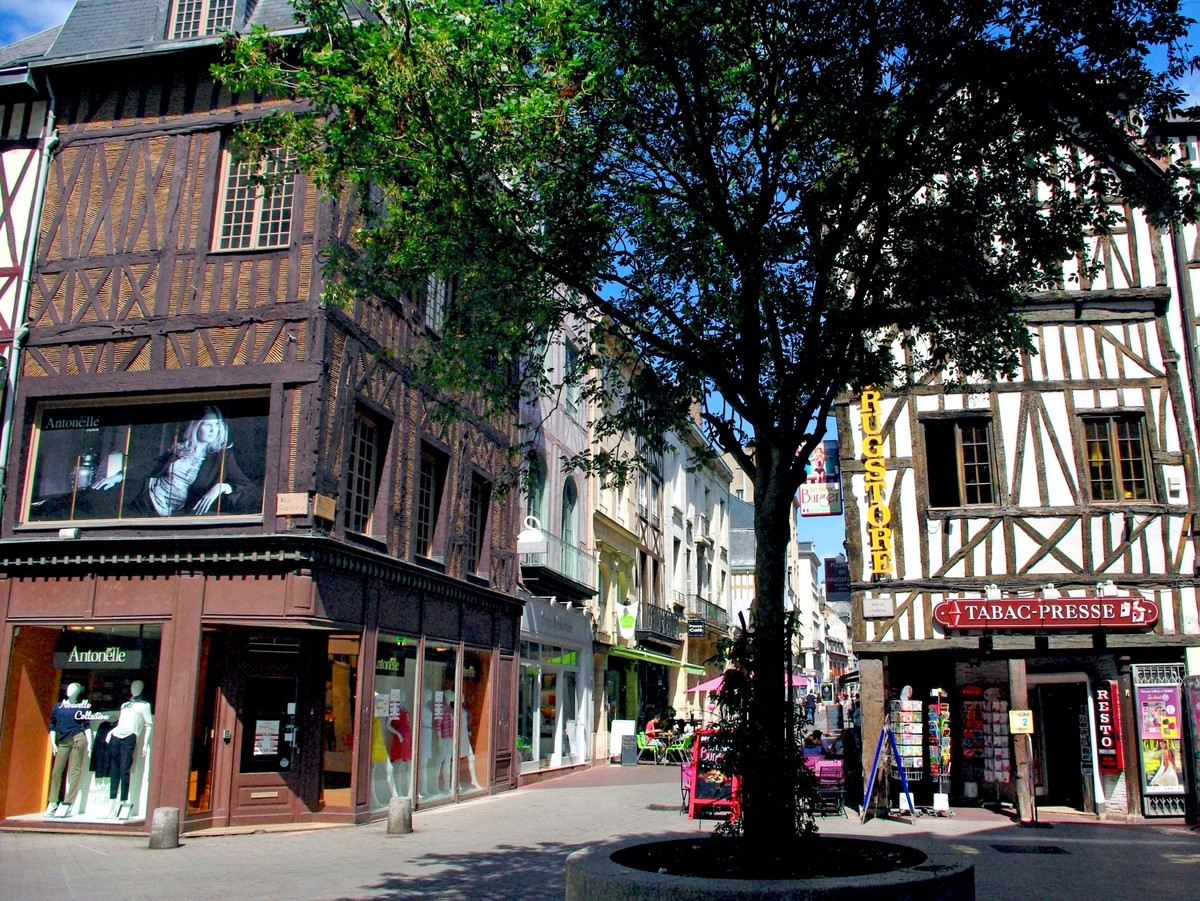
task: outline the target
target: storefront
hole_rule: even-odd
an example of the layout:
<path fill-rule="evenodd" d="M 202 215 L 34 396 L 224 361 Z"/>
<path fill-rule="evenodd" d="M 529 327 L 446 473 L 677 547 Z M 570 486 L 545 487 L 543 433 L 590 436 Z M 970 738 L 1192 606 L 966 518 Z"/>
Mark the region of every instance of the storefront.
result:
<path fill-rule="evenodd" d="M 409 796 L 421 807 L 515 787 L 517 603 L 506 596 L 421 573 L 380 555 L 328 551 L 331 541 L 280 538 L 271 541 L 215 539 L 159 542 L 155 557 L 143 553 L 139 574 L 131 573 L 133 559 L 92 542 L 76 541 L 68 558 L 7 544 L 0 585 L 3 720 L 0 724 L 0 818 L 10 826 L 84 825 L 141 831 L 158 805 L 184 809 L 185 829 L 308 821 L 363 822 L 386 813 L 390 797 Z M 173 563 L 185 552 L 192 557 L 187 571 Z"/>
<path fill-rule="evenodd" d="M 590 760 L 592 692 L 592 620 L 584 610 L 531 597 L 526 601 L 522 622 L 518 691 L 517 736 L 521 774 L 528 779 L 532 774 L 582 765 Z"/>

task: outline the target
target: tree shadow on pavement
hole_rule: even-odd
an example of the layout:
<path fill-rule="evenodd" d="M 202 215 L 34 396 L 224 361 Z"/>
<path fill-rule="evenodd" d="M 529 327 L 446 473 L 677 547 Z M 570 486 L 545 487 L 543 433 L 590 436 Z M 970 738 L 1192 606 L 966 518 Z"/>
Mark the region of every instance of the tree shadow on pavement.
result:
<path fill-rule="evenodd" d="M 574 851 L 596 843 L 590 842 L 568 843 L 544 842 L 534 846 L 501 845 L 488 850 L 463 853 L 429 853 L 406 863 L 403 872 L 384 874 L 380 882 L 368 887 L 353 899 L 437 899 L 441 901 L 562 901 L 565 894 L 565 859 Z M 651 841 L 677 837 L 659 834 L 626 836 Z"/>

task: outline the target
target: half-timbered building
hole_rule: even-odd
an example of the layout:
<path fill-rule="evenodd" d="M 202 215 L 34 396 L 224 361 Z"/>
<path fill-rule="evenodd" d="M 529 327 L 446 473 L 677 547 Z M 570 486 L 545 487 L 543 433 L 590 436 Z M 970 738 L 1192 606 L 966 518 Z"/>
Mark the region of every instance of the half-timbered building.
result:
<path fill-rule="evenodd" d="M 1159 230 L 1136 210 L 1121 204 L 1122 225 L 1089 245 L 1103 272 L 1094 279 L 1068 264 L 1061 289 L 1029 298 L 1024 313 L 1035 352 L 1022 355 L 1019 373 L 1009 380 L 954 385 L 938 377 L 906 389 L 870 388 L 845 399 L 838 409 L 853 594 L 853 644 L 861 662 L 864 767 L 869 772 L 884 724 L 897 734 L 903 766 L 920 804 L 930 804 L 936 792 L 956 802 L 1016 802 L 1028 820 L 1034 802 L 1113 817 L 1183 814 L 1185 782 L 1178 686 L 1185 671 L 1200 672 L 1196 545 L 1198 494 L 1194 309 L 1195 231 Z M 1032 736 L 1010 734 L 1010 710 L 1032 710 Z"/>
<path fill-rule="evenodd" d="M 437 340 L 453 281 L 426 275 L 405 301 L 361 301 L 348 308 L 322 302 L 321 247 L 349 239 L 357 221 L 349 205 L 323 197 L 281 157 L 270 161 L 271 191 L 229 147 L 236 124 L 269 114 L 279 102 L 232 93 L 208 74 L 227 30 L 294 27 L 289 4 L 275 0 L 80 0 L 47 50 L 28 65 L 35 81 L 52 93 L 53 138 L 24 322 L 0 543 L 0 818 L 7 825 L 143 829 L 155 807 L 177 807 L 188 830 L 251 823 L 364 820 L 384 814 L 395 796 L 431 805 L 515 785 L 516 654 L 522 605 L 516 597 L 518 498 L 500 491 L 512 425 L 467 418 L 448 423 L 432 414 L 428 397 L 402 363 L 411 348 Z M 14 107 L 0 100 L 6 130 Z"/>

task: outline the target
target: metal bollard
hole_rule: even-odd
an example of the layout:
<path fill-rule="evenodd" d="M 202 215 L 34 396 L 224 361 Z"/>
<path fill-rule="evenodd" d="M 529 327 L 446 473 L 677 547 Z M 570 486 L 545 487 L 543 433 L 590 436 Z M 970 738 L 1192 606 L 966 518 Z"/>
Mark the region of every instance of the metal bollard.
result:
<path fill-rule="evenodd" d="M 179 846 L 180 809 L 173 807 L 160 807 L 154 810 L 151 826 L 149 844 L 149 849 L 173 849 Z"/>
<path fill-rule="evenodd" d="M 394 797 L 389 800 L 387 831 L 388 835 L 405 835 L 412 833 L 412 802 L 410 798 L 404 797 Z"/>

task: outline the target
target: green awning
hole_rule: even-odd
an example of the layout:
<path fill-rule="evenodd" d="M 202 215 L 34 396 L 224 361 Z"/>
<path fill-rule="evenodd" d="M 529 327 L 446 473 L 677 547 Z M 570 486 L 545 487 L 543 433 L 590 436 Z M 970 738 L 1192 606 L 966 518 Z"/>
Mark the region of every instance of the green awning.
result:
<path fill-rule="evenodd" d="M 670 656 L 635 648 L 627 648 L 618 646 L 609 649 L 610 656 L 618 656 L 638 660 L 642 660 L 668 666 L 681 668 L 685 673 L 700 675 L 704 675 L 706 671 L 700 666 L 684 662 Z"/>

